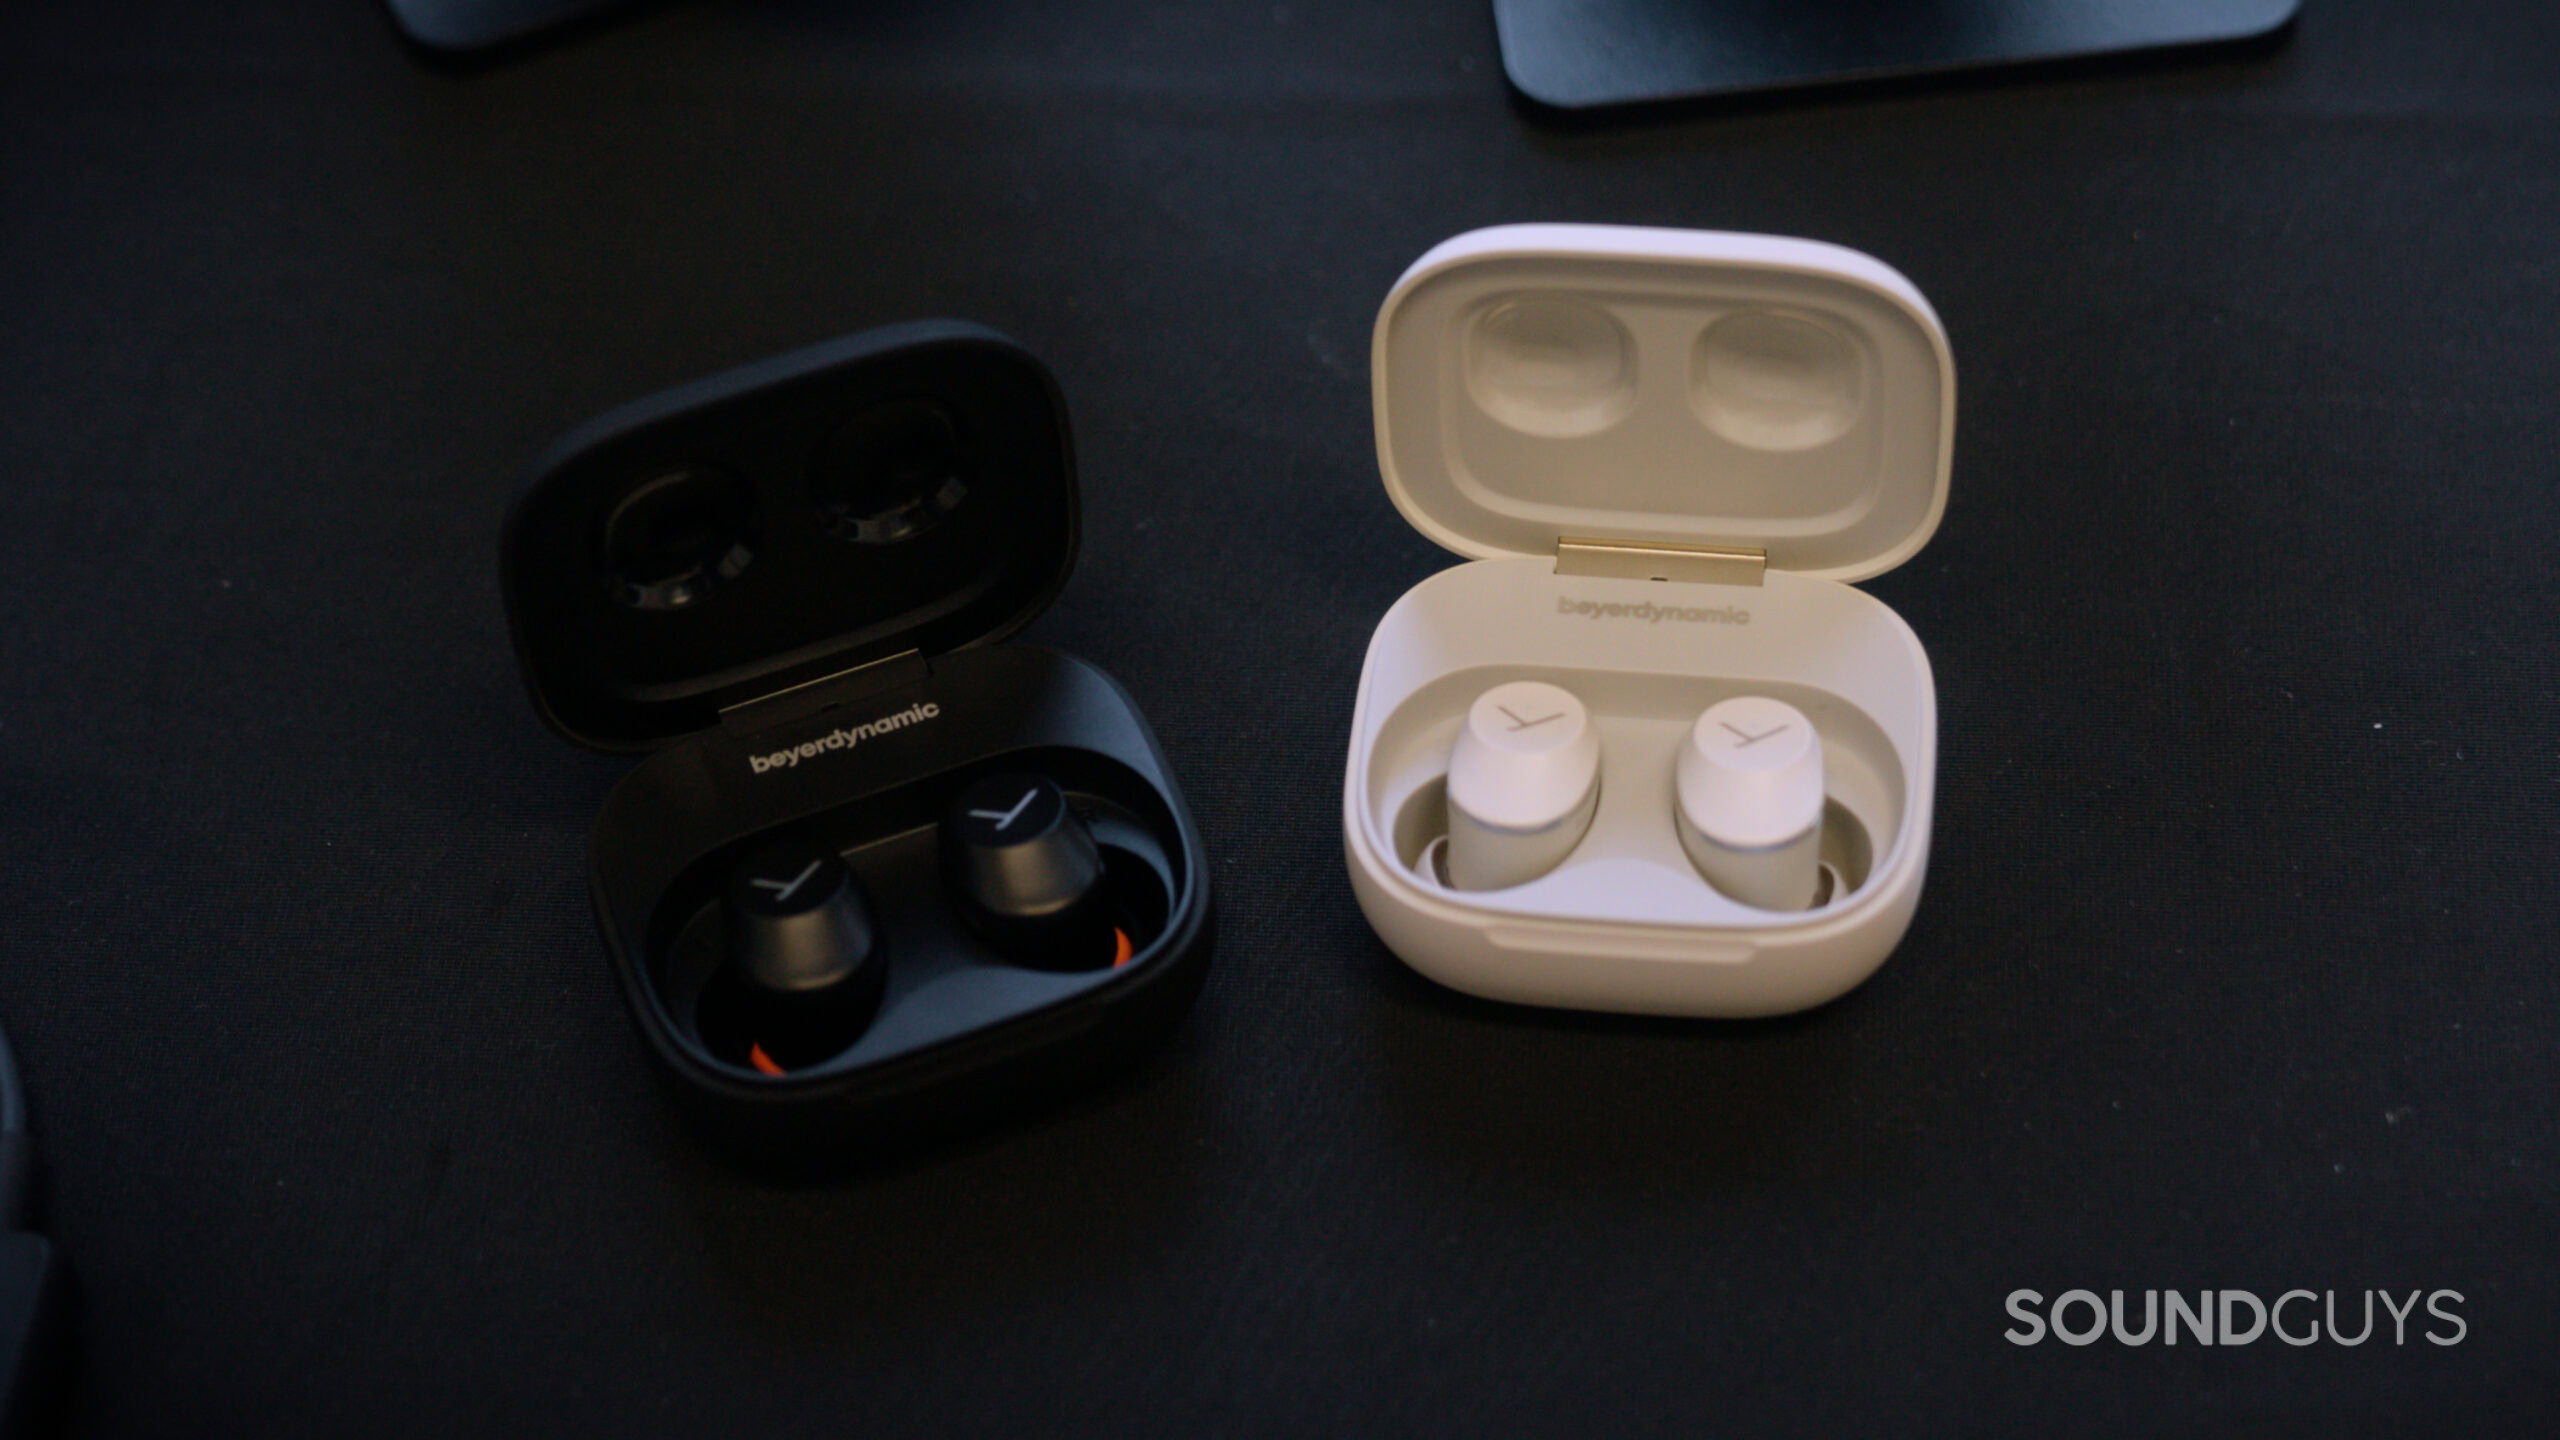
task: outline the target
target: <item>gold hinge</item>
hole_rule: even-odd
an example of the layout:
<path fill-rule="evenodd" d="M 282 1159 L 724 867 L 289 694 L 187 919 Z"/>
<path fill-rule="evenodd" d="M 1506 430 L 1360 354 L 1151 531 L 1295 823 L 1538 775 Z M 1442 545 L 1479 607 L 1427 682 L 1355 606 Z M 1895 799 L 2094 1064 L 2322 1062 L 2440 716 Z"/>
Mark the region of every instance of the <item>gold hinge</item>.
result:
<path fill-rule="evenodd" d="M 1758 586 L 1762 585 L 1767 552 L 1758 548 L 1639 543 L 1568 537 L 1559 540 L 1555 574 Z"/>

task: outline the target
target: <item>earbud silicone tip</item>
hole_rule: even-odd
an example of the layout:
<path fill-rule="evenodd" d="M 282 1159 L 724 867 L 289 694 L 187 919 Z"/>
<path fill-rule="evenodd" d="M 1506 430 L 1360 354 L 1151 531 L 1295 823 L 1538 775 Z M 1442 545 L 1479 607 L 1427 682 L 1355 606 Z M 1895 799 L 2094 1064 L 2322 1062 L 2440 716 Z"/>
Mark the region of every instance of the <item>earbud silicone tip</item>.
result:
<path fill-rule="evenodd" d="M 1766 697 L 1748 696 L 1721 701 L 1701 714 L 1681 747 L 1675 770 L 1678 831 L 1684 848 L 1704 878 L 1732 899 L 1766 910 L 1795 910 L 1811 905 L 1819 885 L 1819 841 L 1824 792 L 1821 738 L 1806 716 L 1790 704 Z"/>
<path fill-rule="evenodd" d="M 1586 833 L 1597 805 L 1601 747 L 1585 706 L 1570 692 L 1545 682 L 1516 680 L 1486 691 L 1471 707 L 1452 752 L 1448 783 L 1449 827 L 1446 861 L 1450 884 L 1460 890 L 1503 889 L 1529 882 L 1560 864 Z"/>

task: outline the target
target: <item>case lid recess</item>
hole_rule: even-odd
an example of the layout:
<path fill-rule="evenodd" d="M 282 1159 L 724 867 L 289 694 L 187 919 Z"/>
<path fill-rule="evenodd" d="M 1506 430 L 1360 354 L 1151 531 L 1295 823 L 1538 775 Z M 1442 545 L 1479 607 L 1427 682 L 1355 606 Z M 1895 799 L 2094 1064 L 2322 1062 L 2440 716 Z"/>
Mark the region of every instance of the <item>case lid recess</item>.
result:
<path fill-rule="evenodd" d="M 959 321 L 928 321 L 874 330 L 743 367 L 627 405 L 575 430 L 553 449 L 508 517 L 501 575 L 523 675 L 543 718 L 571 740 L 602 750 L 650 749 L 719 724 L 721 711 L 909 651 L 936 654 L 1005 637 L 1032 619 L 1062 587 L 1078 549 L 1078 504 L 1067 415 L 1055 381 L 1034 356 L 995 332 Z"/>
<path fill-rule="evenodd" d="M 1557 554 L 1560 541 L 1727 552 L 1809 576 L 1854 581 L 1894 567 L 1925 543 L 1944 509 L 1954 417 L 1954 368 L 1941 326 L 1917 288 L 1887 265 L 1852 250 L 1811 241 L 1729 233 L 1589 225 L 1515 225 L 1470 232 L 1438 245 L 1407 270 L 1383 304 L 1373 336 L 1372 385 L 1381 476 L 1402 514 L 1438 544 L 1472 558 Z"/>

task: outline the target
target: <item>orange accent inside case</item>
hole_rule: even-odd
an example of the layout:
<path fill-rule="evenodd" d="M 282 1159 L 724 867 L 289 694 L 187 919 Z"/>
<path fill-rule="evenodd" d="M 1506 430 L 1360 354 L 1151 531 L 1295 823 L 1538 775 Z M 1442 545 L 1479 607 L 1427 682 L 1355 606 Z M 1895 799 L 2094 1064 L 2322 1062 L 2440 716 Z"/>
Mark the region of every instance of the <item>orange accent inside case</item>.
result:
<path fill-rule="evenodd" d="M 753 1044 L 750 1049 L 749 1058 L 754 1067 L 763 1074 L 770 1077 L 781 1077 L 786 1074 L 785 1069 L 770 1058 L 760 1044 Z"/>
<path fill-rule="evenodd" d="M 1126 931 L 1115 927 L 1114 931 L 1116 947 L 1115 956 L 1112 967 L 1116 969 L 1127 964 L 1133 956 L 1133 944 L 1130 937 Z"/>

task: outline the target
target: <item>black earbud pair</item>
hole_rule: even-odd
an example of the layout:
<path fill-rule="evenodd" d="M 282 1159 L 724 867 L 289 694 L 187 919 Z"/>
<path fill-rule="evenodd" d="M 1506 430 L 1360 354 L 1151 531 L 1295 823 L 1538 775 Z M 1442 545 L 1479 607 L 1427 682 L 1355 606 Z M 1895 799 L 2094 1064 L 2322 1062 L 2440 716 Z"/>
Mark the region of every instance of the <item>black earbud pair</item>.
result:
<path fill-rule="evenodd" d="M 839 1047 L 867 1023 L 886 985 L 886 958 L 868 900 L 853 872 L 835 851 L 801 841 L 783 839 L 748 850 L 730 871 L 723 917 L 729 955 L 751 999 L 758 1037 L 749 1059 L 765 1074 L 777 1075 Z M 1125 964 L 1132 955 L 1132 939 L 1113 922 L 1101 849 L 1058 785 L 1037 774 L 1010 772 L 987 776 L 959 790 L 939 830 L 950 900 L 971 930 L 1010 961 L 1038 968 L 1081 971 Z"/>

